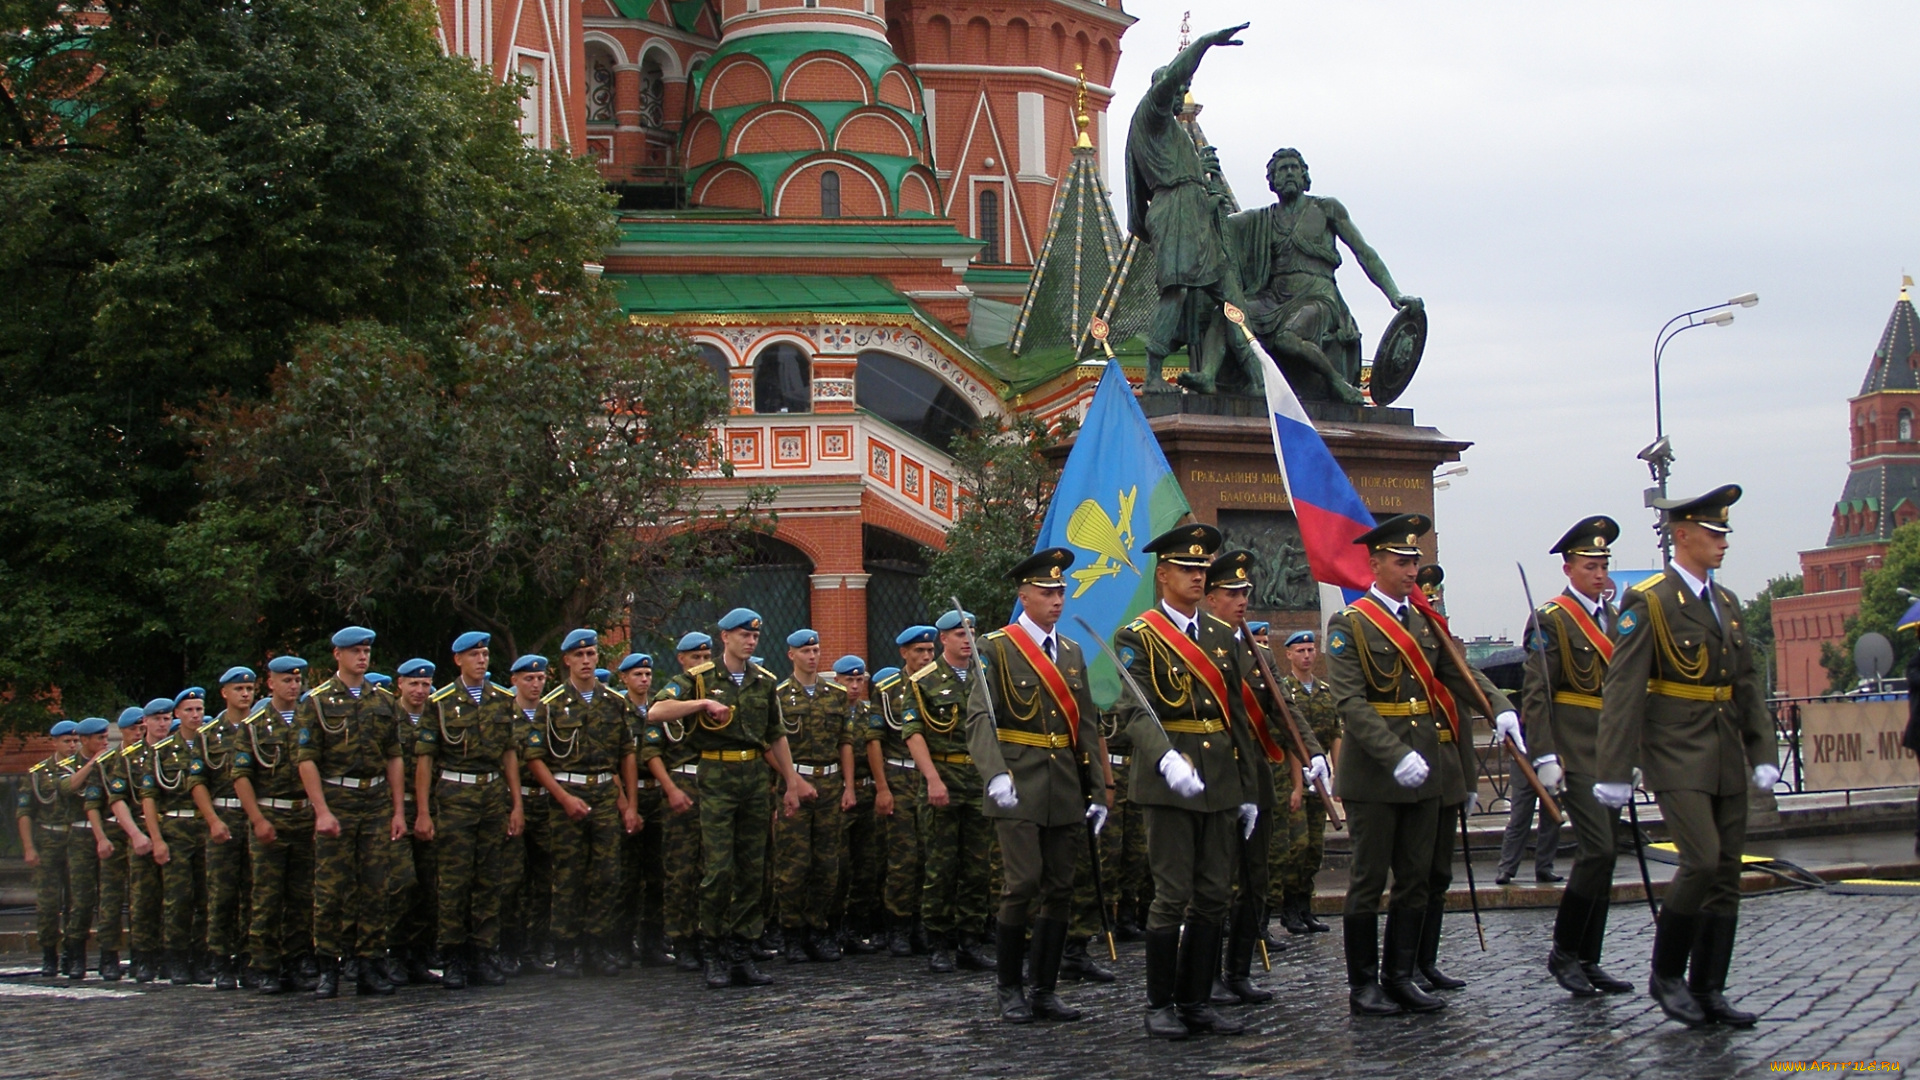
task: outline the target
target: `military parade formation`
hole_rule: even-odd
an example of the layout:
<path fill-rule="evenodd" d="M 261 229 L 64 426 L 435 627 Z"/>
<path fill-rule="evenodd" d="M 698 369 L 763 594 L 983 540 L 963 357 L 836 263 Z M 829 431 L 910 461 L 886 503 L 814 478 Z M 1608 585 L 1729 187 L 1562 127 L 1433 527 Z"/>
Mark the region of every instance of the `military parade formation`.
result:
<path fill-rule="evenodd" d="M 1545 973 L 1578 999 L 1634 990 L 1601 967 L 1621 810 L 1641 788 L 1657 800 L 1680 860 L 1658 922 L 1648 991 L 1667 1015 L 1690 1026 L 1755 1023 L 1724 996 L 1737 925 L 1747 792 L 1778 780 L 1777 752 L 1736 597 L 1711 579 L 1726 551 L 1734 486 L 1660 505 L 1673 559 L 1616 599 L 1608 571 L 1615 521 L 1586 518 L 1557 542 L 1568 587 L 1532 613 L 1520 705 L 1469 664 L 1427 594 L 1419 544 L 1432 523 L 1420 514 L 1390 517 L 1362 536 L 1375 582 L 1327 621 L 1270 643 L 1267 624 L 1245 620 L 1255 561 L 1208 524 L 1180 524 L 1148 542 L 1156 601 L 1106 640 L 1076 641 L 1061 624 L 1071 550 L 1045 548 L 1014 567 L 1015 620 L 977 636 L 973 616 L 956 608 L 897 634 L 898 663 L 826 657 L 814 629 L 784 634 L 791 675 L 777 678 L 759 658 L 768 627 L 746 607 L 678 640 L 671 664 L 631 651 L 611 664 L 594 629 L 568 632 L 556 657 L 519 655 L 496 683 L 489 634 L 460 633 L 444 662 L 409 658 L 388 677 L 372 671 L 375 631 L 341 628 L 323 673 L 293 654 L 227 669 L 215 683 L 51 728 L 57 748 L 21 785 L 16 819 L 37 887 L 42 976 L 290 993 L 387 995 L 405 983 L 459 990 L 535 975 L 615 977 L 634 965 L 698 973 L 712 990 L 772 983 L 763 962 L 834 963 L 849 953 L 921 957 L 929 972 L 992 971 L 997 1016 L 1010 1024 L 1078 1019 L 1060 980 L 1114 980 L 1102 962 L 1115 938 L 1143 945 L 1145 1033 L 1161 1040 L 1244 1031 L 1227 1007 L 1274 999 L 1253 977 L 1253 958 L 1330 927 L 1314 916 L 1314 880 L 1342 811 L 1353 860 L 1340 920 L 1353 1016 L 1435 1012 L 1463 982 L 1439 970 L 1441 931 L 1456 842 L 1480 799 L 1475 720 L 1515 759 L 1530 792 L 1571 820 L 1578 848 L 1545 952 Z M 1094 703 L 1091 669 L 1106 656 L 1123 688 L 1109 709 Z"/>

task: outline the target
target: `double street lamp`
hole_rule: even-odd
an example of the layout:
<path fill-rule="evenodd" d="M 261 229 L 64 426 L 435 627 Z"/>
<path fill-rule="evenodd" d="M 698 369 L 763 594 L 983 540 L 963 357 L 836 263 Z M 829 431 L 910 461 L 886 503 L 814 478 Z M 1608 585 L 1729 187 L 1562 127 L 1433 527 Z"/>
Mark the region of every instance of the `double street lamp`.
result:
<path fill-rule="evenodd" d="M 1664 429 L 1661 365 L 1664 349 L 1681 332 L 1703 326 L 1726 326 L 1734 321 L 1733 307 L 1749 308 L 1760 302 L 1757 292 L 1746 292 L 1721 303 L 1682 313 L 1669 320 L 1658 332 L 1653 352 L 1653 365 L 1656 423 L 1656 439 L 1636 456 L 1647 463 L 1655 485 L 1644 492 L 1645 505 L 1651 507 L 1668 496 L 1668 484 L 1674 453 Z M 1671 540 L 1661 531 L 1660 545 L 1663 563 L 1671 556 Z"/>

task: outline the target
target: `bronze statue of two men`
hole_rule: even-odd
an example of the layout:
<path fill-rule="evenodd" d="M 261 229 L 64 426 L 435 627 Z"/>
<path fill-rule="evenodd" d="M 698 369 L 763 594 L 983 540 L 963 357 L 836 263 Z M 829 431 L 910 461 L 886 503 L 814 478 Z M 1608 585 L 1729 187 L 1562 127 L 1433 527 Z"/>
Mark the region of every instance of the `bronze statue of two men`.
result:
<path fill-rule="evenodd" d="M 1268 183 L 1279 202 L 1264 208 L 1233 214 L 1213 148 L 1198 145 L 1180 116 L 1189 85 L 1206 51 L 1217 46 L 1238 46 L 1244 24 L 1199 37 L 1157 72 L 1132 118 L 1125 152 L 1130 231 L 1147 242 L 1155 255 L 1159 301 L 1148 330 L 1146 393 L 1174 391 L 1160 374 L 1165 357 L 1184 346 L 1191 361 L 1178 383 L 1199 393 L 1261 393 L 1263 362 L 1243 331 L 1228 324 L 1222 312 L 1228 303 L 1244 312 L 1247 327 L 1302 399 L 1362 404 L 1360 331 L 1334 282 L 1341 259 L 1335 238 L 1347 246 L 1368 276 L 1397 309 L 1420 311 L 1423 301 L 1400 292 L 1387 269 L 1336 199 L 1311 196 L 1307 163 L 1296 149 L 1278 149 L 1268 163 Z M 1424 344 L 1424 324 L 1416 348 Z"/>

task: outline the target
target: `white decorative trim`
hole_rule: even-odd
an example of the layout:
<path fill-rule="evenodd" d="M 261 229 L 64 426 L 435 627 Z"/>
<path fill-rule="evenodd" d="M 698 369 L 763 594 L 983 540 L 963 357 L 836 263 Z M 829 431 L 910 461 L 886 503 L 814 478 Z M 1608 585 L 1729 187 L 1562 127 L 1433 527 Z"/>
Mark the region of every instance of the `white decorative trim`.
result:
<path fill-rule="evenodd" d="M 827 378 L 815 377 L 812 381 L 812 396 L 814 401 L 854 401 L 854 380 L 850 378 Z"/>
<path fill-rule="evenodd" d="M 780 21 L 773 25 L 748 27 L 740 29 L 723 29 L 721 42 L 723 46 L 734 39 L 776 33 L 781 34 L 803 32 L 830 33 L 842 33 L 867 37 L 880 42 L 889 44 L 883 31 L 868 28 L 852 23 L 830 22 L 798 22 Z M 854 18 L 869 19 L 884 28 L 884 23 L 877 18 L 846 10 L 847 15 Z M 779 12 L 762 12 L 762 16 L 783 14 L 788 9 L 783 9 Z M 843 9 L 824 9 L 835 11 Z"/>
<path fill-rule="evenodd" d="M 843 589 L 850 590 L 865 590 L 871 575 L 864 573 L 856 574 L 814 574 L 809 576 L 810 582 L 814 591 L 827 591 Z"/>

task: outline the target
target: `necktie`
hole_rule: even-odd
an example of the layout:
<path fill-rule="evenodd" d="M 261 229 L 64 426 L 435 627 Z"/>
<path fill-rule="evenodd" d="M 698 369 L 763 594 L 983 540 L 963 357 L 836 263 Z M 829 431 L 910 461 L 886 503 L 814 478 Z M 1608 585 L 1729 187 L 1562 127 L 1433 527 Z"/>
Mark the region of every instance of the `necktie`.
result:
<path fill-rule="evenodd" d="M 1187 636 L 1197 644 L 1198 639 L 1197 626 L 1197 619 L 1188 623 L 1186 627 Z"/>
<path fill-rule="evenodd" d="M 1056 660 L 1054 638 L 1050 635 L 1043 640 L 1043 651 L 1049 660 Z"/>
<path fill-rule="evenodd" d="M 1410 603 L 1402 605 L 1399 614 L 1400 620 L 1407 629 L 1411 630 L 1413 627 L 1412 621 L 1413 607 Z"/>

